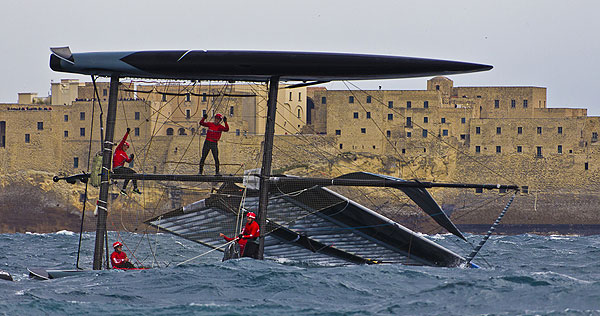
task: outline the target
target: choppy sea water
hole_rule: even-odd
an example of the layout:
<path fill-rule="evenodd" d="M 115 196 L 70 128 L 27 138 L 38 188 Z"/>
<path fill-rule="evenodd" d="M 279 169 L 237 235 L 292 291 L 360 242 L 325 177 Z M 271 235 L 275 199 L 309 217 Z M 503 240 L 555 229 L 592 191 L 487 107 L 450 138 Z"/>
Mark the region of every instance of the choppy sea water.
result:
<path fill-rule="evenodd" d="M 33 280 L 28 277 L 27 267 L 50 267 L 73 268 L 76 256 L 78 235 L 69 231 L 50 234 L 0 234 L 0 269 L 11 273 L 16 282 L 0 281 L 0 315 L 297 315 L 600 315 L 600 236 L 541 236 L 535 235 L 493 236 L 485 246 L 476 261 L 482 269 L 415 267 L 396 265 L 357 265 L 326 267 L 291 262 L 261 261 L 246 259 L 221 262 L 221 253 L 213 252 L 182 265 L 176 265 L 209 249 L 170 235 L 154 235 L 120 234 L 131 252 L 148 266 L 158 263 L 159 268 L 140 271 L 96 271 L 48 281 Z M 430 238 L 463 255 L 470 250 L 450 235 L 437 235 Z M 90 269 L 94 239 L 92 234 L 84 234 L 81 266 Z M 482 236 L 468 236 L 476 244 Z M 117 239 L 116 233 L 111 232 L 110 243 Z"/>

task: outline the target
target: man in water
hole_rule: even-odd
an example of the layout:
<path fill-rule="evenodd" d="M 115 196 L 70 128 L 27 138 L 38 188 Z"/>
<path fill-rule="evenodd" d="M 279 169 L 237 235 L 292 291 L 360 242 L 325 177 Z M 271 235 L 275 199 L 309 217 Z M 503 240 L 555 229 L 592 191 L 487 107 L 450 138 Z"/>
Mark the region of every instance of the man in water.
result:
<path fill-rule="evenodd" d="M 236 240 L 240 247 L 240 253 L 242 257 L 246 257 L 257 258 L 258 246 L 256 243 L 256 239 L 259 237 L 260 233 L 258 224 L 255 220 L 256 216 L 254 212 L 248 212 L 246 219 L 246 224 L 241 234 L 234 238 L 228 237 L 222 233 L 218 234 L 222 237 L 227 241 Z"/>
<path fill-rule="evenodd" d="M 229 127 L 227 122 L 227 118 L 217 112 L 214 119 L 214 123 L 210 122 L 204 122 L 208 118 L 207 114 L 204 114 L 203 117 L 199 123 L 203 126 L 208 127 L 208 129 L 202 151 L 202 154 L 199 167 L 199 174 L 203 174 L 204 162 L 208 155 L 209 151 L 211 151 L 214 159 L 215 165 L 215 171 L 216 175 L 220 175 L 219 170 L 220 165 L 218 157 L 218 142 L 220 138 L 223 131 L 225 132 L 229 131 Z M 222 120 L 224 122 L 224 126 L 220 124 Z"/>
<path fill-rule="evenodd" d="M 122 247 L 123 245 L 122 243 L 117 241 L 118 242 L 113 243 L 113 247 L 115 251 L 111 254 L 111 262 L 113 269 L 117 268 L 118 269 L 126 269 L 135 268 L 135 267 L 129 260 L 125 252 L 122 251 Z"/>
<path fill-rule="evenodd" d="M 133 153 L 128 156 L 126 152 L 129 148 L 129 144 L 126 140 L 130 131 L 128 127 L 126 133 L 114 152 L 113 159 L 113 173 L 118 174 L 136 173 L 133 169 L 124 166 L 125 162 L 129 163 L 133 161 L 134 157 Z M 123 187 L 120 194 L 126 195 L 126 188 L 130 180 L 126 179 L 123 184 Z M 133 180 L 133 193 L 141 194 L 138 188 L 137 184 L 137 180 Z"/>

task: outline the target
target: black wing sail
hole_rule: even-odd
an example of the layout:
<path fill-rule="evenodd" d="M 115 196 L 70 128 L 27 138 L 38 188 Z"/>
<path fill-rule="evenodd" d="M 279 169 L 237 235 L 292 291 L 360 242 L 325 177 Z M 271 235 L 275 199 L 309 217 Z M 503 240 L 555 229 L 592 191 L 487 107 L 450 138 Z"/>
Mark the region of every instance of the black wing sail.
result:
<path fill-rule="evenodd" d="M 451 233 L 464 240 L 467 240 L 463 235 L 448 217 L 426 189 L 417 187 L 398 187 L 397 189 L 401 190 L 425 212 L 441 226 Z M 400 182 L 408 182 L 402 179 L 385 175 L 363 172 L 357 172 L 338 177 L 341 179 L 385 179 Z"/>
<path fill-rule="evenodd" d="M 412 265 L 455 266 L 465 261 L 462 257 L 391 220 L 341 195 L 321 186 L 303 187 L 284 185 L 270 189 L 267 227 L 260 232 L 265 233 L 265 257 L 285 259 L 318 264 L 379 263 L 399 263 Z M 229 193 L 242 189 L 232 184 L 225 184 L 216 195 L 146 221 L 150 225 L 213 248 L 219 248 L 224 244 L 224 240 L 218 236 L 219 232 L 234 234 L 231 227 L 235 227 L 236 211 L 241 199 Z M 258 207 L 258 192 L 248 191 L 244 206 L 249 210 Z"/>

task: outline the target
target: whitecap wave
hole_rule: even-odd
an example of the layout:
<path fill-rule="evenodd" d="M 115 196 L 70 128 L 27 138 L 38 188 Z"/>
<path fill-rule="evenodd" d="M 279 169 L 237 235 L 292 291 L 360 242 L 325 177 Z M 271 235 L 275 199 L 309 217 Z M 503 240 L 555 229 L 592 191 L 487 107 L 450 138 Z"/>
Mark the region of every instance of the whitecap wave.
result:
<path fill-rule="evenodd" d="M 72 236 L 76 234 L 77 233 L 70 231 L 66 230 L 62 230 L 57 232 L 54 234 L 61 235 L 65 235 Z"/>

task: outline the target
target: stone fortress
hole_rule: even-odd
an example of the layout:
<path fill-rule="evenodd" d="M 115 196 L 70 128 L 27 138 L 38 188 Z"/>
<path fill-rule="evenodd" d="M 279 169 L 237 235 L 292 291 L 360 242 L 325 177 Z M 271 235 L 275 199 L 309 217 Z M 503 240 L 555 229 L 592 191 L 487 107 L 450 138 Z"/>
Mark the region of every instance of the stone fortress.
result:
<path fill-rule="evenodd" d="M 546 89 L 539 87 L 454 87 L 451 79 L 437 76 L 427 81 L 427 90 L 329 90 L 322 87 L 280 88 L 274 154 L 274 172 L 328 177 L 361 170 L 426 181 L 517 184 L 523 187 L 504 223 L 526 231 L 539 229 L 531 226 L 547 225 L 542 230 L 568 232 L 593 230 L 600 221 L 598 209 L 598 137 L 600 118 L 587 116 L 587 109 L 547 108 Z M 265 86 L 246 84 L 227 84 L 148 82 L 130 82 L 120 86 L 115 142 L 120 140 L 127 127 L 131 128 L 130 142 L 137 158 L 131 166 L 140 172 L 155 173 L 196 173 L 204 131 L 197 123 L 205 112 L 211 117 L 217 112 L 227 115 L 231 130 L 223 135 L 219 148 L 223 172 L 234 174 L 259 166 L 261 144 L 264 125 L 267 94 Z M 7 194 L 17 181 L 28 182 L 45 193 L 59 187 L 64 191 L 60 205 L 75 205 L 83 193 L 82 187 L 54 185 L 47 181 L 53 174 L 73 174 L 86 170 L 91 139 L 92 153 L 100 148 L 100 124 L 98 116 L 108 99 L 108 82 L 97 82 L 97 96 L 92 83 L 75 80 L 62 80 L 51 84 L 51 96 L 42 99 L 31 93 L 20 93 L 17 104 L 0 104 L 0 169 L 3 175 L 4 201 L 12 201 Z M 475 231 L 487 229 L 506 201 L 500 198 L 505 192 L 467 190 L 460 192 L 442 189 L 431 192 L 448 212 L 479 201 L 487 204 L 453 219 L 464 229 Z M 391 205 L 380 211 L 397 220 L 420 217 L 413 212 L 395 211 L 398 207 Z M 172 186 L 167 208 L 180 206 L 195 197 L 180 197 L 177 186 Z M 152 199 L 152 185 L 148 183 L 144 198 Z M 19 231 L 15 227 L 4 223 L 0 230 Z M 374 199 L 386 200 L 383 195 Z"/>

